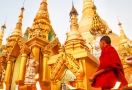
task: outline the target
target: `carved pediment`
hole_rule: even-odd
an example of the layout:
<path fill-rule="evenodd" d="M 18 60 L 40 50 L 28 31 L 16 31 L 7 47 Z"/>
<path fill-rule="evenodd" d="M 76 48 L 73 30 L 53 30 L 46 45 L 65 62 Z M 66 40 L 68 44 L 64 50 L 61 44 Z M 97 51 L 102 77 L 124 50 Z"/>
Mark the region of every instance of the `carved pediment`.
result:
<path fill-rule="evenodd" d="M 46 46 L 45 49 L 49 50 L 50 49 L 51 49 L 57 45 L 60 47 L 61 45 L 58 39 L 59 38 L 56 38 Z"/>
<path fill-rule="evenodd" d="M 51 78 L 52 80 L 56 80 L 59 79 L 60 80 L 64 73 L 67 68 L 77 77 L 81 77 L 83 74 L 83 70 L 81 61 L 77 60 L 70 54 L 66 54 L 66 57 L 63 53 L 62 55 L 58 57 L 56 62 L 51 70 Z"/>
<path fill-rule="evenodd" d="M 15 39 L 9 38 L 9 40 L 6 45 L 6 49 L 4 50 L 7 50 L 7 54 L 9 54 L 6 56 L 12 56 L 17 57 L 20 52 L 21 50 L 21 52 L 26 51 L 28 54 L 30 51 L 30 50 L 28 46 L 27 44 L 26 46 L 26 40 L 22 37 L 20 36 Z"/>
<path fill-rule="evenodd" d="M 42 51 L 48 50 L 52 50 L 54 47 L 58 45 L 59 48 L 61 45 L 58 38 L 55 38 L 54 40 L 49 43 L 49 44 L 42 48 Z"/>
<path fill-rule="evenodd" d="M 27 51 L 25 52 L 30 53 L 30 49 L 26 43 L 27 42 L 23 37 L 19 37 L 17 41 L 18 44 L 20 48 L 21 53 L 22 52 Z"/>

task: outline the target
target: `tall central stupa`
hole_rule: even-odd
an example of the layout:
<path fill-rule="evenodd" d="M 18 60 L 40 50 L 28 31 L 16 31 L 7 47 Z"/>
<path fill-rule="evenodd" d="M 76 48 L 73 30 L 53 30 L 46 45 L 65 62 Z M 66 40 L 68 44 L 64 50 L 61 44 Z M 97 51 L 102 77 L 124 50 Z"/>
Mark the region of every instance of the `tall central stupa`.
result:
<path fill-rule="evenodd" d="M 91 28 L 92 23 L 95 11 L 96 11 L 96 7 L 93 1 L 91 0 L 83 0 L 83 6 L 82 15 L 81 19 L 79 23 L 79 30 L 81 33 L 84 39 L 87 39 L 85 40 L 91 43 L 91 44 L 95 43 L 94 40 L 95 42 L 95 38 L 89 31 Z M 101 18 L 102 21 L 105 25 L 107 29 L 106 34 L 111 37 L 112 41 L 112 45 L 116 48 L 118 47 L 119 40 L 119 36 L 116 34 L 111 31 L 113 30 L 111 30 L 106 22 L 107 21 L 105 21 Z"/>

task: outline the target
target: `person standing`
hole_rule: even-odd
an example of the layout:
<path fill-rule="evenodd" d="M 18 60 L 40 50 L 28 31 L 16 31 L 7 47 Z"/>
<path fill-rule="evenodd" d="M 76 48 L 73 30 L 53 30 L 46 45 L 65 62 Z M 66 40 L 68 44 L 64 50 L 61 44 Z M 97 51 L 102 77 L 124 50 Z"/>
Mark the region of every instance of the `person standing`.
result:
<path fill-rule="evenodd" d="M 111 40 L 109 36 L 103 36 L 100 40 L 100 47 L 102 51 L 101 53 L 100 60 L 100 64 L 97 70 L 89 79 L 90 82 L 92 82 L 91 86 L 96 88 L 100 88 L 101 86 L 102 90 L 109 90 L 114 87 L 117 81 L 120 82 L 121 82 L 120 87 L 120 88 L 127 85 L 128 84 L 126 79 L 125 79 L 123 67 L 120 59 L 117 52 L 111 45 Z"/>

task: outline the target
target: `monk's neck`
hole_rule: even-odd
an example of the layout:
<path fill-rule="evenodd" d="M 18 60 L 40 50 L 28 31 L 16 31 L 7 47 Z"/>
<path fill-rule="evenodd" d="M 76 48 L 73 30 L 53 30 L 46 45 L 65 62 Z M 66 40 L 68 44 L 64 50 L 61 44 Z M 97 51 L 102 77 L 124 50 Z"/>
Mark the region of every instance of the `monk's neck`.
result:
<path fill-rule="evenodd" d="M 109 44 L 105 44 L 102 50 L 103 50 L 109 46 L 111 45 Z"/>

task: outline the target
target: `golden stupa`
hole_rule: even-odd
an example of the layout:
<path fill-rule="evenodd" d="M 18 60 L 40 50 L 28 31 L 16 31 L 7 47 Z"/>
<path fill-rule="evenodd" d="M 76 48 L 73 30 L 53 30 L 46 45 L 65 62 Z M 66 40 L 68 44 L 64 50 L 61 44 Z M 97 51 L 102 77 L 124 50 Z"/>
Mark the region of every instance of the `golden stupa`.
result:
<path fill-rule="evenodd" d="M 132 79 L 130 78 L 132 78 L 131 73 L 132 75 L 132 65 L 131 67 L 132 61 L 132 44 L 131 46 L 132 42 L 130 39 L 129 40 L 125 34 L 123 29 L 122 26 L 121 22 L 119 20 L 118 24 L 120 32 L 120 38 L 118 51 L 122 61 L 124 68 L 126 79 L 130 82 L 128 83 L 132 83 Z"/>
<path fill-rule="evenodd" d="M 92 0 L 83 0 L 83 8 L 81 20 L 78 25 L 78 19 L 77 17 L 78 13 L 73 4 L 69 16 L 70 14 L 70 31 L 66 33 L 66 37 L 65 44 L 61 45 L 59 40 L 56 36 L 56 34 L 53 29 L 51 23 L 49 16 L 48 9 L 47 4 L 48 6 L 47 0 L 42 0 L 40 7 L 34 19 L 34 21 L 31 27 L 27 27 L 23 37 L 22 35 L 22 21 L 24 17 L 23 15 L 24 11 L 24 7 L 21 8 L 21 11 L 15 28 L 9 37 L 8 37 L 5 45 L 2 45 L 3 35 L 4 37 L 4 31 L 6 28 L 6 24 L 2 25 L 0 33 L 0 89 L 7 90 L 67 90 L 100 90 L 99 88 L 97 89 L 91 87 L 91 82 L 88 81 L 88 79 L 96 70 L 99 64 L 99 62 L 95 55 L 98 51 L 92 45 L 99 40 L 95 40 L 96 35 L 107 35 L 111 37 L 112 41 L 112 45 L 117 49 L 120 56 L 123 64 L 126 77 L 130 84 L 132 81 L 132 45 L 132 41 L 128 39 L 124 32 L 120 22 L 119 23 L 120 36 L 112 32 L 105 21 L 100 17 L 96 11 L 96 7 Z M 37 85 L 39 85 L 41 89 L 37 89 Z M 37 74 L 40 77 L 35 78 Z M 91 46 L 86 43 L 89 42 Z"/>
<path fill-rule="evenodd" d="M 87 40 L 88 43 L 89 41 L 92 45 L 94 42 L 94 38 L 95 40 L 94 36 L 88 31 L 90 30 L 94 15 L 96 8 L 96 7 L 93 1 L 91 0 L 83 0 L 83 6 L 82 17 L 79 23 L 79 30 L 81 33 L 83 37 L 83 38 Z M 107 29 L 108 36 L 110 36 L 112 40 L 112 44 L 117 50 L 119 41 L 119 36 L 116 34 L 112 32 L 112 31 L 107 24 L 108 23 L 101 18 L 103 23 L 104 23 Z"/>

